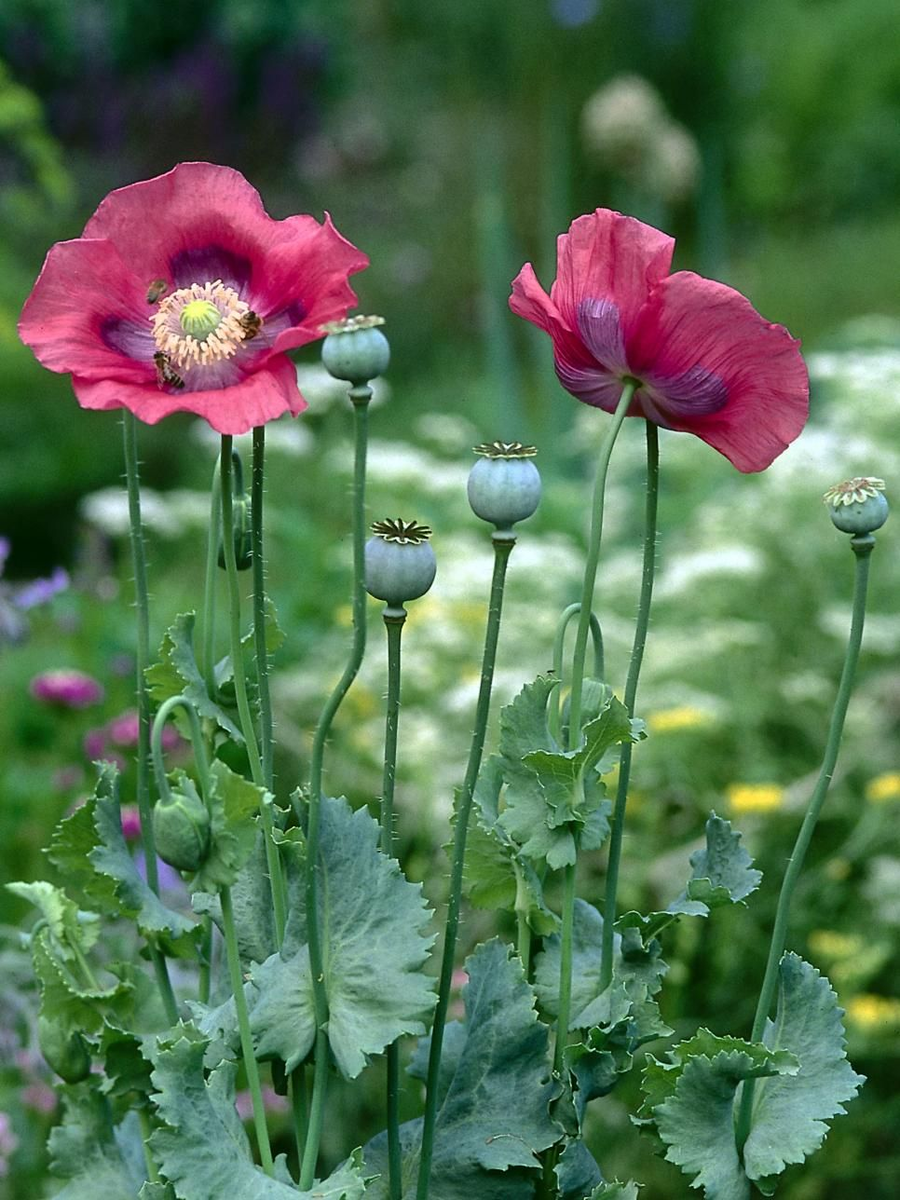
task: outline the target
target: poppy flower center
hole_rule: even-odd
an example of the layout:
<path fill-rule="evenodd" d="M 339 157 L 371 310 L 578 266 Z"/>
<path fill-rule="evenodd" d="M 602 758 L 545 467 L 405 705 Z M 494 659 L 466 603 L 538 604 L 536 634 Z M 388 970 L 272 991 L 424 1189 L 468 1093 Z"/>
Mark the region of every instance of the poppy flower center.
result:
<path fill-rule="evenodd" d="M 166 362 L 178 372 L 193 366 L 210 365 L 232 357 L 248 337 L 254 317 L 247 303 L 241 300 L 234 289 L 224 286 L 220 279 L 179 289 L 161 300 L 158 311 L 150 318 L 154 339 L 159 351 L 166 356 Z"/>

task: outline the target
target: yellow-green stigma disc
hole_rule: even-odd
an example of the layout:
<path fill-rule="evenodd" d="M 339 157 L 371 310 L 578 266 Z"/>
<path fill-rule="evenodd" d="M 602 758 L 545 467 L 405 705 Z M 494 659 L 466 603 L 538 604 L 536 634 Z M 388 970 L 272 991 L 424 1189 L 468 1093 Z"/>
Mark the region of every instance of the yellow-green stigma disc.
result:
<path fill-rule="evenodd" d="M 181 311 L 180 316 L 180 322 L 183 332 L 199 341 L 203 341 L 215 330 L 222 320 L 222 315 L 216 305 L 206 299 L 196 299 L 187 303 Z"/>

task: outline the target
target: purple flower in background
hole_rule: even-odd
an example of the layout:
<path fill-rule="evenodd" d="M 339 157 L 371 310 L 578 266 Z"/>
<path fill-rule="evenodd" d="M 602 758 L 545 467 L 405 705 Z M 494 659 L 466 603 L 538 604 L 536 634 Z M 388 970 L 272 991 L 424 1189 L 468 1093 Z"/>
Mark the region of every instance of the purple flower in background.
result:
<path fill-rule="evenodd" d="M 134 804 L 122 805 L 120 811 L 122 830 L 125 840 L 129 842 L 136 841 L 141 837 L 142 830 L 138 806 Z"/>
<path fill-rule="evenodd" d="M 565 28 L 576 28 L 589 22 L 600 12 L 601 0 L 551 0 L 550 8 L 552 16 L 556 23 Z"/>
<path fill-rule="evenodd" d="M 78 670 L 65 668 L 41 673 L 32 680 L 30 686 L 31 695 L 36 699 L 46 703 L 74 709 L 83 709 L 98 703 L 103 699 L 104 690 L 101 684 L 91 676 Z"/>
<path fill-rule="evenodd" d="M 6 562 L 12 549 L 8 538 L 0 537 L 0 641 L 18 642 L 22 640 L 28 632 L 28 624 L 22 613 L 47 602 L 69 586 L 69 576 L 63 568 L 56 568 L 50 578 L 33 580 L 19 585 L 10 584 L 2 579 Z"/>

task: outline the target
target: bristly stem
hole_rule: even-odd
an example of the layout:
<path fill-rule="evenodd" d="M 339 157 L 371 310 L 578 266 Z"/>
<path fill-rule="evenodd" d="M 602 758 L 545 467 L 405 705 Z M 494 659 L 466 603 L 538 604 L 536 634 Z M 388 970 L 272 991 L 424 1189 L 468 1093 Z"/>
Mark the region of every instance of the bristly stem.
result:
<path fill-rule="evenodd" d="M 658 428 L 652 421 L 646 421 L 647 469 L 644 540 L 641 587 L 636 625 L 624 696 L 624 702 L 629 718 L 633 718 L 638 684 L 647 637 L 656 563 L 659 466 Z M 622 743 L 615 805 L 611 829 L 606 882 L 601 957 L 600 990 L 605 989 L 612 980 L 614 937 L 618 883 L 632 755 L 632 742 Z"/>
<path fill-rule="evenodd" d="M 222 508 L 220 488 L 220 468 L 218 458 L 213 469 L 211 488 L 210 513 L 207 546 L 207 556 L 204 595 L 203 638 L 203 660 L 202 667 L 208 691 L 211 698 L 216 700 L 215 661 L 215 635 L 216 583 Z"/>
<path fill-rule="evenodd" d="M 350 388 L 349 395 L 354 407 L 355 451 L 352 501 L 353 549 L 353 638 L 350 656 L 341 678 L 324 706 L 314 737 L 310 765 L 310 784 L 306 832 L 307 852 L 305 892 L 310 964 L 316 1025 L 315 1060 L 312 1097 L 299 1185 L 301 1191 L 309 1189 L 313 1183 L 324 1112 L 325 1090 L 327 1085 L 328 1041 L 327 1035 L 328 1005 L 323 972 L 323 962 L 318 913 L 319 843 L 324 747 L 336 713 L 359 670 L 364 656 L 366 640 L 366 600 L 364 562 L 365 532 L 365 476 L 368 433 L 368 407 L 373 391 L 367 384 Z"/>
<path fill-rule="evenodd" d="M 576 893 L 576 861 L 565 866 L 564 875 L 564 892 L 562 918 L 559 994 L 559 1005 L 554 1052 L 554 1072 L 561 1076 L 563 1071 L 565 1050 L 568 1042 L 569 1024 L 571 1013 L 574 912 Z"/>
<path fill-rule="evenodd" d="M 382 851 L 388 856 L 395 857 L 396 843 L 394 828 L 394 800 L 400 703 L 401 649 L 402 630 L 406 619 L 406 611 L 402 608 L 385 607 L 383 618 L 387 635 L 388 657 L 388 685 L 386 711 L 383 782 L 380 814 Z M 387 1046 L 387 1128 L 390 1200 L 401 1200 L 402 1188 L 402 1169 L 399 1114 L 400 1094 L 400 1070 L 399 1041 Z"/>
<path fill-rule="evenodd" d="M 480 683 L 473 734 L 466 772 L 457 807 L 450 885 L 438 998 L 431 1037 L 416 1200 L 428 1200 L 434 1133 L 437 1114 L 437 1096 L 442 1047 L 450 995 L 460 911 L 460 903 L 469 816 L 482 756 L 488 717 L 502 610 L 503 594 L 507 564 L 515 542 L 514 534 L 496 532 L 492 538 L 495 556 Z"/>
<path fill-rule="evenodd" d="M 261 1163 L 266 1175 L 273 1176 L 274 1166 L 268 1133 L 258 1067 L 255 1057 L 249 1016 L 244 989 L 230 890 L 227 886 L 221 888 L 220 898 L 227 957 L 240 1035 L 242 1053 L 252 1104 L 254 1124 Z"/>
<path fill-rule="evenodd" d="M 273 722 L 269 682 L 268 653 L 266 642 L 265 581 L 265 565 L 263 535 L 264 476 L 265 454 L 265 425 L 253 428 L 253 451 L 251 477 L 251 530 L 255 656 L 260 708 L 260 735 L 264 785 L 271 791 L 273 787 Z"/>
<path fill-rule="evenodd" d="M 778 901 L 764 978 L 755 1015 L 751 1036 L 753 1042 L 761 1042 L 777 987 L 779 968 L 785 947 L 791 900 L 834 772 L 859 657 L 865 618 L 870 556 L 876 539 L 870 534 L 851 538 L 851 546 L 856 557 L 856 565 L 851 625 L 842 673 L 832 714 L 820 772 L 784 875 Z M 738 1150 L 742 1152 L 751 1128 L 755 1084 L 753 1080 L 746 1080 L 743 1085 L 735 1133 Z"/>
<path fill-rule="evenodd" d="M 266 787 L 253 719 L 247 693 L 241 637 L 241 600 L 234 544 L 232 460 L 232 436 L 223 435 L 220 468 L 222 511 L 222 541 L 229 589 L 230 639 L 233 678 L 241 728 L 246 745 L 253 783 L 261 788 Z M 285 922 L 285 888 L 278 849 L 274 841 L 270 796 L 266 794 L 260 797 L 260 813 L 273 905 L 276 935 L 279 946 L 282 942 Z"/>
<path fill-rule="evenodd" d="M 576 749 L 581 737 L 582 695 L 587 644 L 602 534 L 606 483 L 612 450 L 637 386 L 637 380 L 626 380 L 621 396 L 599 453 L 592 500 L 592 516 L 588 552 L 585 567 L 578 628 L 573 656 L 572 679 L 570 698 L 569 749 Z"/>
<path fill-rule="evenodd" d="M 149 665 L 149 598 L 141 510 L 136 419 L 130 411 L 123 409 L 122 422 L 129 514 L 130 537 L 137 617 L 136 686 L 138 715 L 137 796 L 148 885 L 155 894 L 159 895 L 159 879 L 152 819 L 150 791 L 150 698 L 146 683 L 145 671 Z M 148 949 L 158 987 L 169 1015 L 174 1010 L 174 996 L 164 955 L 152 941 L 148 941 Z"/>

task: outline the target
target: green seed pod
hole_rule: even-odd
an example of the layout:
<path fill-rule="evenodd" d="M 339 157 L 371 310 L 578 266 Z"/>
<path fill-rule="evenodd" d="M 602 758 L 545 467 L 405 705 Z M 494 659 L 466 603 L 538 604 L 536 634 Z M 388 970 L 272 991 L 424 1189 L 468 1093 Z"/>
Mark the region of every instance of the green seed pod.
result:
<path fill-rule="evenodd" d="M 536 448 L 516 442 L 508 443 L 499 441 L 476 446 L 473 451 L 481 456 L 472 469 L 468 479 L 467 492 L 470 505 L 477 516 L 503 530 L 508 530 L 516 523 L 530 517 L 537 509 L 541 495 L 541 478 L 533 460 Z"/>
<path fill-rule="evenodd" d="M 207 809 L 190 780 L 184 778 L 180 790 L 173 791 L 167 799 L 161 799 L 155 806 L 153 813 L 153 829 L 157 853 L 165 862 L 181 871 L 192 872 L 198 870 L 208 856 L 210 844 L 210 819 Z"/>
<path fill-rule="evenodd" d="M 91 1071 L 92 1059 L 87 1041 L 80 1032 L 74 1031 L 67 1036 L 59 1026 L 45 1016 L 39 1015 L 37 1024 L 38 1042 L 42 1055 L 52 1070 L 67 1083 L 76 1084 L 87 1078 Z"/>
<path fill-rule="evenodd" d="M 436 559 L 429 541 L 432 529 L 412 521 L 387 519 L 373 523 L 373 536 L 365 545 L 365 580 L 367 593 L 393 607 L 402 607 L 406 602 L 419 598 L 429 590 L 436 575 Z"/>
<path fill-rule="evenodd" d="M 856 477 L 829 488 L 823 496 L 833 523 L 839 530 L 855 536 L 864 536 L 872 533 L 884 524 L 889 514 L 889 506 L 884 491 L 884 480 L 872 477 Z"/>
<path fill-rule="evenodd" d="M 384 324 L 383 318 L 375 316 L 358 316 L 330 323 L 322 327 L 328 335 L 323 342 L 321 354 L 323 364 L 332 376 L 357 386 L 365 384 L 384 373 L 389 365 L 390 351 L 388 340 L 378 327 Z"/>

